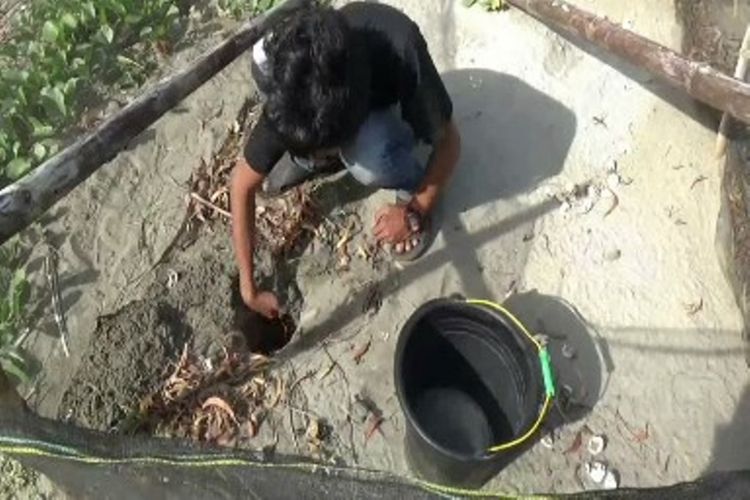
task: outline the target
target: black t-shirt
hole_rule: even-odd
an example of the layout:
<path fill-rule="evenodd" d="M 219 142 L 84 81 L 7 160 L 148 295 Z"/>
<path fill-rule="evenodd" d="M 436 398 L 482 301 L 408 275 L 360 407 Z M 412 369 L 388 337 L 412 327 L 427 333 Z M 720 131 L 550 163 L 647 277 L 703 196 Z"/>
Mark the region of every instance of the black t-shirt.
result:
<path fill-rule="evenodd" d="M 356 2 L 347 5 L 340 9 L 356 36 L 362 37 L 372 69 L 372 83 L 370 109 L 377 111 L 399 103 L 403 119 L 412 127 L 417 139 L 432 144 L 441 128 L 452 117 L 452 104 L 444 85 L 431 58 L 425 41 L 417 25 L 403 13 L 391 7 L 374 3 Z M 263 113 L 250 134 L 244 150 L 245 158 L 250 166 L 259 173 L 267 174 L 288 149 Z M 260 92 L 269 83 L 264 81 L 262 73 L 254 63 L 253 75 Z"/>

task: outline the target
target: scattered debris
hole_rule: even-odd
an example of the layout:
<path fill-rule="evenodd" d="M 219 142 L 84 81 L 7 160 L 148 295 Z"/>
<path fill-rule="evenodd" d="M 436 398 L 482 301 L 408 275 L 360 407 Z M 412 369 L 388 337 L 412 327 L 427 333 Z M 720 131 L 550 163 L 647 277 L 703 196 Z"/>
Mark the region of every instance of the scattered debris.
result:
<path fill-rule="evenodd" d="M 592 435 L 589 439 L 587 445 L 587 450 L 590 455 L 596 456 L 603 452 L 606 446 L 606 438 L 602 435 Z"/>
<path fill-rule="evenodd" d="M 299 384 L 308 379 L 312 378 L 315 374 L 314 370 L 310 370 L 300 377 L 297 380 L 292 383 L 289 389 L 289 394 L 291 397 L 291 395 Z"/>
<path fill-rule="evenodd" d="M 314 456 L 319 456 L 320 454 L 323 442 L 323 436 L 321 430 L 321 425 L 318 419 L 313 417 L 309 417 L 307 427 L 304 435 L 308 445 L 310 452 Z"/>
<path fill-rule="evenodd" d="M 605 116 L 601 115 L 603 116 L 595 116 L 592 118 L 595 125 L 604 127 L 605 129 L 608 128 L 606 121 Z"/>
<path fill-rule="evenodd" d="M 620 175 L 615 172 L 611 172 L 607 177 L 606 182 L 607 187 L 610 189 L 615 189 L 620 185 L 621 181 Z"/>
<path fill-rule="evenodd" d="M 613 190 L 621 186 L 630 186 L 633 182 L 633 178 L 624 178 L 616 171 L 612 171 L 607 177 L 606 184 L 608 188 Z"/>
<path fill-rule="evenodd" d="M 588 196 L 589 183 L 583 184 L 568 184 L 563 191 L 555 194 L 552 196 L 561 204 L 561 208 L 564 212 L 570 210 L 574 204 Z"/>
<path fill-rule="evenodd" d="M 688 316 L 694 316 L 703 309 L 704 305 L 704 301 L 701 297 L 698 302 L 688 303 L 683 305 Z"/>
<path fill-rule="evenodd" d="M 274 408 L 284 399 L 286 383 L 282 378 L 276 378 L 276 390 L 270 402 L 271 403 L 266 404 L 266 408 L 270 410 Z"/>
<path fill-rule="evenodd" d="M 336 362 L 332 361 L 325 370 L 321 372 L 321 373 L 318 377 L 318 381 L 321 381 L 327 377 L 333 370 L 336 366 Z"/>
<path fill-rule="evenodd" d="M 590 480 L 594 483 L 599 485 L 603 483 L 607 474 L 608 470 L 607 465 L 602 462 L 596 461 L 590 461 L 592 462 L 587 462 L 584 466 L 586 472 Z"/>
<path fill-rule="evenodd" d="M 607 464 L 597 461 L 594 461 L 585 463 L 584 468 L 591 482 L 599 488 L 606 490 L 613 490 L 619 488 L 619 475 L 616 470 L 611 469 Z"/>
<path fill-rule="evenodd" d="M 366 445 L 374 434 L 378 432 L 383 435 L 381 428 L 384 421 L 384 417 L 373 413 L 370 417 L 369 422 L 368 428 L 366 432 L 364 441 L 365 445 Z"/>
<path fill-rule="evenodd" d="M 613 470 L 607 470 L 603 482 L 602 480 L 602 485 L 604 490 L 616 490 L 619 486 L 619 480 L 617 472 Z"/>
<path fill-rule="evenodd" d="M 219 397 L 215 396 L 206 399 L 204 403 L 200 406 L 204 410 L 209 408 L 214 407 L 219 409 L 226 413 L 234 422 L 238 422 L 234 412 L 230 406 L 226 401 Z"/>
<path fill-rule="evenodd" d="M 256 210 L 256 225 L 260 239 L 260 243 L 268 248 L 274 256 L 283 255 L 295 249 L 304 235 L 309 235 L 310 238 L 321 238 L 322 232 L 317 228 L 320 219 L 315 204 L 310 195 L 309 186 L 302 186 L 294 189 L 282 196 L 268 202 L 262 211 Z"/>
<path fill-rule="evenodd" d="M 621 250 L 615 248 L 615 249 L 606 250 L 603 256 L 606 261 L 612 262 L 620 259 L 622 255 Z"/>
<path fill-rule="evenodd" d="M 642 444 L 649 439 L 650 435 L 650 427 L 647 422 L 643 429 L 635 431 L 629 430 L 633 436 L 631 440 L 637 444 Z"/>
<path fill-rule="evenodd" d="M 615 414 L 630 435 L 629 440 L 637 444 L 643 444 L 649 439 L 650 435 L 650 425 L 647 421 L 643 429 L 637 430 L 633 430 L 633 429 L 619 412 L 619 409 Z M 622 434 L 622 431 L 619 432 Z"/>
<path fill-rule="evenodd" d="M 209 162 L 202 159 L 200 165 L 192 175 L 190 182 L 190 194 L 187 200 L 189 221 L 193 224 L 197 221 L 203 223 L 214 219 L 217 214 L 229 218 L 229 178 L 241 146 L 242 133 L 257 117 L 259 108 L 249 99 L 241 109 L 236 120 L 232 124 L 225 140 L 220 149 Z"/>
<path fill-rule="evenodd" d="M 285 381 L 264 374 L 270 360 L 262 355 L 230 353 L 225 350 L 216 361 L 208 363 L 200 357 L 190 354 L 186 345 L 178 362 L 171 373 L 156 392 L 143 399 L 139 406 L 139 426 L 147 428 L 153 433 L 169 437 L 188 438 L 196 441 L 231 446 L 241 440 L 255 437 L 266 414 L 278 404 L 284 396 Z"/>
<path fill-rule="evenodd" d="M 607 208 L 604 210 L 603 217 L 609 216 L 619 205 L 619 197 L 611 189 L 607 188 L 602 191 L 601 199 L 608 202 Z"/>
<path fill-rule="evenodd" d="M 191 194 L 190 192 L 190 197 L 199 204 L 206 208 L 210 209 L 219 214 L 231 220 L 232 217 L 230 212 L 219 207 L 213 203 L 205 199 L 193 191 Z M 200 214 L 199 218 L 205 220 L 205 216 L 204 211 L 200 210 L 195 213 Z"/>
<path fill-rule="evenodd" d="M 44 260 L 44 269 L 47 281 L 50 288 L 50 294 L 55 321 L 59 335 L 61 347 L 66 358 L 70 358 L 69 343 L 69 333 L 64 313 L 62 298 L 59 283 L 58 267 L 59 259 L 59 255 L 57 251 L 52 245 L 47 243 L 48 253 Z"/>
<path fill-rule="evenodd" d="M 168 289 L 170 289 L 174 288 L 177 284 L 179 280 L 179 275 L 176 270 L 170 269 L 168 270 L 167 271 L 167 281 L 166 285 Z"/>
<path fill-rule="evenodd" d="M 561 348 L 561 352 L 564 358 L 571 360 L 575 358 L 577 353 L 576 354 L 576 349 L 571 345 L 567 343 L 564 343 Z"/>
<path fill-rule="evenodd" d="M 355 422 L 364 423 L 371 414 L 381 415 L 382 413 L 375 403 L 368 397 L 357 392 L 354 396 L 353 404 L 350 405 L 350 415 Z"/>
<path fill-rule="evenodd" d="M 374 315 L 379 311 L 382 305 L 383 299 L 381 290 L 377 283 L 372 283 L 369 287 L 365 298 L 362 310 L 363 314 L 370 314 Z"/>
<path fill-rule="evenodd" d="M 582 447 L 583 441 L 583 428 L 576 433 L 573 441 L 569 447 L 562 453 L 566 455 L 578 453 Z"/>
<path fill-rule="evenodd" d="M 665 210 L 667 216 L 674 221 L 675 225 L 682 226 L 688 224 L 684 220 L 678 217 L 679 218 L 674 218 L 674 217 L 677 213 L 676 207 L 672 206 L 668 206 Z"/>
<path fill-rule="evenodd" d="M 600 198 L 600 191 L 598 187 L 590 185 L 587 185 L 585 189 L 585 195 L 581 202 L 578 212 L 579 214 L 584 215 L 589 213 L 593 210 Z"/>
<path fill-rule="evenodd" d="M 708 180 L 708 177 L 704 175 L 700 175 L 693 181 L 690 187 L 691 190 L 697 186 L 698 184 L 707 180 Z"/>
<path fill-rule="evenodd" d="M 516 279 L 512 279 L 506 291 L 505 297 L 506 299 L 511 296 L 517 293 L 518 291 L 518 282 Z"/>
<path fill-rule="evenodd" d="M 365 355 L 369 350 L 371 345 L 371 340 L 369 340 L 361 346 L 355 353 L 353 356 L 353 360 L 354 360 L 356 364 L 361 364 Z"/>
<path fill-rule="evenodd" d="M 550 432 L 542 437 L 540 441 L 543 446 L 548 449 L 553 449 L 554 445 L 554 437 L 552 433 Z"/>

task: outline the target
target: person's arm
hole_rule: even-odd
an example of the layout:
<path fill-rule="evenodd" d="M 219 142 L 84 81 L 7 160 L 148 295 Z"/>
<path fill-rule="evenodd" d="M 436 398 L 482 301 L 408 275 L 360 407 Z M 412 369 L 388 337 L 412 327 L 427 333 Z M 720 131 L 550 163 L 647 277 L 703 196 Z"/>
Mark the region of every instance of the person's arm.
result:
<path fill-rule="evenodd" d="M 403 243 L 413 231 L 408 216 L 409 209 L 426 216 L 433 208 L 457 165 L 460 152 L 460 135 L 452 117 L 453 107 L 451 100 L 428 51 L 427 44 L 415 25 L 411 49 L 405 60 L 411 62 L 417 76 L 414 89 L 403 94 L 400 102 L 403 119 L 411 126 L 417 138 L 434 146 L 428 163 L 424 179 L 407 207 L 399 204 L 386 206 L 377 213 L 374 233 L 378 241 L 393 244 Z"/>
<path fill-rule="evenodd" d="M 247 306 L 268 318 L 276 318 L 279 313 L 279 302 L 274 293 L 258 291 L 254 278 L 254 264 L 253 260 L 255 237 L 255 193 L 262 183 L 264 177 L 249 166 L 244 158 L 239 158 L 232 173 L 230 189 L 230 201 L 232 217 L 232 240 L 239 272 L 239 282 L 242 299 Z"/>
<path fill-rule="evenodd" d="M 395 244 L 405 241 L 413 231 L 408 222 L 408 211 L 412 210 L 423 216 L 431 212 L 456 167 L 460 154 L 461 142 L 458 130 L 454 122 L 450 119 L 440 129 L 436 136 L 435 144 L 427 166 L 425 177 L 420 186 L 413 196 L 408 205 L 396 204 L 391 204 L 384 207 L 377 212 L 375 221 L 374 234 L 378 241 Z"/>
<path fill-rule="evenodd" d="M 428 164 L 425 178 L 410 203 L 411 208 L 423 214 L 430 213 L 434 207 L 440 194 L 452 175 L 459 159 L 461 146 L 461 140 L 459 132 L 454 122 L 450 119 L 442 128 L 440 132 Z"/>

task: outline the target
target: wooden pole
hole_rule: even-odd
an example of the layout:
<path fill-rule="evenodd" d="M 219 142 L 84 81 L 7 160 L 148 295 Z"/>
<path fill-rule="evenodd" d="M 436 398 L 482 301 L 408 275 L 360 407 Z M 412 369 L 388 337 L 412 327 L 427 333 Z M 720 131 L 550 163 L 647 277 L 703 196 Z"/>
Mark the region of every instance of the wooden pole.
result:
<path fill-rule="evenodd" d="M 583 10 L 561 0 L 507 0 L 507 3 L 529 14 L 542 22 L 574 36 L 588 41 L 620 57 L 624 60 L 649 72 L 669 84 L 686 92 L 694 98 L 714 108 L 725 112 L 743 122 L 750 123 L 750 85 L 732 78 L 706 64 L 692 61 L 674 51 L 624 28 L 606 19 Z"/>
<path fill-rule="evenodd" d="M 307 4 L 311 0 L 287 0 L 277 8 L 248 22 L 233 35 L 223 42 L 207 52 L 186 68 L 173 76 L 160 82 L 100 125 L 97 129 L 48 160 L 23 178 L 0 191 L 0 245 L 27 226 L 73 189 L 96 171 L 99 167 L 112 159 L 146 128 L 247 50 L 258 40 L 269 26 L 291 9 Z"/>
<path fill-rule="evenodd" d="M 750 54 L 750 26 L 748 26 L 745 33 L 739 52 L 734 74 L 734 78 L 745 82 L 747 72 Z M 722 116 L 718 131 L 716 146 L 716 155 L 718 159 L 725 156 L 728 139 L 727 135 L 730 127 L 731 119 L 729 115 L 725 112 Z"/>

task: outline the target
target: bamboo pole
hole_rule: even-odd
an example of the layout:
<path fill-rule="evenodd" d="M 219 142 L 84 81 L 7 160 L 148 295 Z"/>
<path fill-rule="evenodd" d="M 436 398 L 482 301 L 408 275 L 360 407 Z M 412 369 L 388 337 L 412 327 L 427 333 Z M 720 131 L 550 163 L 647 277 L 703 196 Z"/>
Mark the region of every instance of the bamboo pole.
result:
<path fill-rule="evenodd" d="M 100 125 L 97 129 L 48 160 L 23 178 L 0 191 L 0 245 L 26 227 L 79 184 L 95 172 L 98 168 L 112 159 L 145 129 L 252 46 L 262 35 L 268 26 L 289 10 L 307 4 L 311 0 L 288 0 L 267 14 L 256 17 L 244 25 L 231 37 L 205 53 L 185 69 L 157 84 Z"/>
<path fill-rule="evenodd" d="M 684 91 L 694 98 L 743 122 L 750 123 L 750 85 L 730 77 L 706 64 L 692 61 L 672 50 L 622 27 L 606 19 L 583 10 L 561 0 L 507 0 L 507 3 L 525 12 L 546 24 L 579 38 L 586 40 L 634 65 L 647 71 L 669 84 Z"/>

